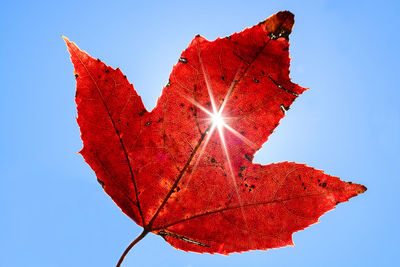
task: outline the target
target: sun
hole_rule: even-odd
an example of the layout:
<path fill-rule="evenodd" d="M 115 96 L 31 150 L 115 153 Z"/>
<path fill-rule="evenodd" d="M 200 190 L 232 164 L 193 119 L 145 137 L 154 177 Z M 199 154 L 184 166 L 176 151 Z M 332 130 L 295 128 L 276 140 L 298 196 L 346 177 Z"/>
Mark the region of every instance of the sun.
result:
<path fill-rule="evenodd" d="M 215 112 L 217 113 L 211 114 L 211 120 L 213 124 L 213 127 L 215 127 L 220 130 L 224 126 L 225 126 L 224 118 L 223 117 L 221 113 L 219 112 Z"/>

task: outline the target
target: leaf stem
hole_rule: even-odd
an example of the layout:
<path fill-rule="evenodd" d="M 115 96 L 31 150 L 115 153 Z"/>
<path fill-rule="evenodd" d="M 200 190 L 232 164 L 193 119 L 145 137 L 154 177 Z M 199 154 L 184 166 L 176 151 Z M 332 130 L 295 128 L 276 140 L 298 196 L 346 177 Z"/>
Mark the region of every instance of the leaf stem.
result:
<path fill-rule="evenodd" d="M 123 261 L 127 254 L 133 246 L 134 246 L 148 234 L 149 232 L 148 230 L 144 229 L 142 233 L 134 240 L 133 240 L 125 250 L 121 256 L 116 266 L 116 267 L 120 267 Z"/>

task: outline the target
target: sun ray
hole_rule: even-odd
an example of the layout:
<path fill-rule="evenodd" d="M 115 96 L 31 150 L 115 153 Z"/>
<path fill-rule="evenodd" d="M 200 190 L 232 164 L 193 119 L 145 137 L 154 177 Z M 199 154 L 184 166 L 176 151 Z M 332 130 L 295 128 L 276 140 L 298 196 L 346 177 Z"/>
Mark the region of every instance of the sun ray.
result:
<path fill-rule="evenodd" d="M 201 67 L 201 68 L 204 78 L 210 99 L 213 111 L 213 114 L 215 114 L 217 113 L 217 109 L 215 101 L 212 90 L 211 84 L 209 80 L 209 78 L 204 66 L 203 61 L 200 54 L 200 49 L 198 49 L 198 56 Z"/>
<path fill-rule="evenodd" d="M 192 98 L 185 96 L 184 96 L 186 99 L 197 107 L 201 109 L 202 111 L 206 113 L 210 116 L 211 116 L 214 114 L 208 110 L 195 100 Z"/>
<path fill-rule="evenodd" d="M 228 99 L 232 93 L 233 90 L 235 86 L 237 81 L 237 77 L 240 71 L 240 69 L 239 67 L 228 89 L 228 91 L 224 98 L 223 102 L 218 112 L 219 112 L 221 115 L 224 109 Z"/>
<path fill-rule="evenodd" d="M 240 209 L 241 209 L 242 216 L 247 229 L 248 229 L 247 219 L 246 218 L 243 207 L 243 203 L 240 195 L 237 183 L 235 177 L 231 161 L 229 153 L 225 140 L 223 131 L 223 127 L 222 126 L 217 128 L 220 138 L 222 146 L 228 165 L 230 177 L 235 189 L 237 197 L 241 207 Z"/>
<path fill-rule="evenodd" d="M 224 117 L 223 112 L 237 82 L 237 77 L 240 71 L 239 67 L 229 87 L 221 105 L 217 107 L 212 88 L 209 78 L 204 66 L 200 53 L 200 48 L 198 54 L 201 69 L 205 82 L 211 104 L 212 111 L 210 111 L 194 99 L 189 97 L 184 97 L 190 102 L 209 116 L 209 121 L 211 123 L 204 134 L 207 134 L 205 140 L 193 165 L 192 170 L 185 187 L 187 188 L 192 178 L 192 174 L 199 164 L 216 129 L 217 129 L 219 135 L 221 147 L 226 161 L 230 178 L 235 190 L 238 201 L 241 207 L 243 203 L 239 191 L 232 164 L 227 144 L 225 140 L 224 133 L 225 128 L 254 150 L 258 146 L 239 133 L 225 122 L 228 117 Z M 243 209 L 241 208 L 242 216 L 246 226 L 248 228 L 246 217 Z"/>
<path fill-rule="evenodd" d="M 190 176 L 189 177 L 187 183 L 186 181 L 185 189 L 188 187 L 193 176 L 192 173 L 194 172 L 198 165 L 205 151 L 213 133 L 215 129 L 215 126 L 211 126 L 211 127 L 208 133 L 207 134 L 205 141 L 201 149 L 200 149 L 198 157 L 196 159 L 194 164 L 193 165 Z"/>
<path fill-rule="evenodd" d="M 230 126 L 228 124 L 224 123 L 224 127 L 227 129 L 232 133 L 238 138 L 241 140 L 254 150 L 257 150 L 259 148 L 258 145 L 253 142 L 235 130 Z"/>
<path fill-rule="evenodd" d="M 236 194 L 241 207 L 242 205 L 243 204 L 240 196 L 233 169 L 229 154 L 223 133 L 223 129 L 226 124 L 222 115 L 223 111 L 230 96 L 237 81 L 236 80 L 237 76 L 240 71 L 240 67 L 237 71 L 233 80 L 232 81 L 227 93 L 223 99 L 223 102 L 219 108 L 217 109 L 214 98 L 211 85 L 209 81 L 207 73 L 205 70 L 204 65 L 202 59 L 200 55 L 200 49 L 198 52 L 199 59 L 206 85 L 209 95 L 212 106 L 213 112 L 211 115 L 211 120 L 213 124 L 212 128 L 217 128 L 220 137 L 221 143 L 228 165 L 231 180 L 235 188 Z M 243 219 L 247 227 L 247 221 L 243 209 L 241 208 L 242 214 Z"/>

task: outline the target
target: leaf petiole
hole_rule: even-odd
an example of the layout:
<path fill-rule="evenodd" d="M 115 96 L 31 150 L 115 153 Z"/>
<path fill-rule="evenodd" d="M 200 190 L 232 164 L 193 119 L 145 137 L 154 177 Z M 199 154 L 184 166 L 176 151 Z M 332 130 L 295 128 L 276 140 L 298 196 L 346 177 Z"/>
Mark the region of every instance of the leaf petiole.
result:
<path fill-rule="evenodd" d="M 142 230 L 144 231 L 134 240 L 133 240 L 125 250 L 121 256 L 116 266 L 116 267 L 120 267 L 123 261 L 127 254 L 133 246 L 134 246 L 141 240 L 150 232 L 146 230 Z"/>

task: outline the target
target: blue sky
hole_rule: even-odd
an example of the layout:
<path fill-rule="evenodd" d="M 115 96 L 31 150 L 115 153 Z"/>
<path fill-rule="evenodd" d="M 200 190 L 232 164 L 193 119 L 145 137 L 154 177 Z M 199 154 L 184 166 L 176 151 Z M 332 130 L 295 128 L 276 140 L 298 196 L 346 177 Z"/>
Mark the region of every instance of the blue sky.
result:
<path fill-rule="evenodd" d="M 0 11 L 0 215 L 0 266 L 113 266 L 127 245 L 141 232 L 141 228 L 122 213 L 97 183 L 94 173 L 78 153 L 82 146 L 75 118 L 75 82 L 69 57 L 61 33 L 90 53 L 113 67 L 120 67 L 134 85 L 148 109 L 152 108 L 181 52 L 198 32 L 210 40 L 250 27 L 280 10 L 290 10 L 296 15 L 290 50 L 292 59 L 291 76 L 293 81 L 310 89 L 297 99 L 276 131 L 255 158 L 258 163 L 289 161 L 304 163 L 346 180 L 364 184 L 369 188 L 367 192 L 323 216 L 319 223 L 293 235 L 296 247 L 234 254 L 228 256 L 188 253 L 176 250 L 157 236 L 149 235 L 133 249 L 126 259 L 124 266 L 178 266 L 187 267 L 212 266 L 395 266 L 398 261 L 399 215 L 400 118 L 399 57 L 399 19 L 400 5 L 395 1 L 299 1 L 175 1 L 114 1 L 2 1 Z"/>

